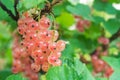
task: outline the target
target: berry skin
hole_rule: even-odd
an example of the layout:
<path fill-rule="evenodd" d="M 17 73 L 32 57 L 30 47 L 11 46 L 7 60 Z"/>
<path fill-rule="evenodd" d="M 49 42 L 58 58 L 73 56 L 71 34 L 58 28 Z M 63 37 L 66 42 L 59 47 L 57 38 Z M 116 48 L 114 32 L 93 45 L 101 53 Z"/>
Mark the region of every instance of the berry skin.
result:
<path fill-rule="evenodd" d="M 92 62 L 95 72 L 98 73 L 104 71 L 105 65 L 106 65 L 104 61 L 98 58 L 97 56 L 93 55 L 92 58 Z"/>
<path fill-rule="evenodd" d="M 77 30 L 80 32 L 84 32 L 84 30 L 83 21 L 78 21 L 76 25 Z"/>
<path fill-rule="evenodd" d="M 51 33 L 50 35 L 50 31 L 46 30 L 42 30 L 39 34 L 41 40 L 45 42 L 49 42 L 52 38 Z"/>
<path fill-rule="evenodd" d="M 31 69 L 35 72 L 36 72 L 40 71 L 40 67 L 41 69 L 40 65 L 33 63 L 31 65 Z"/>
<path fill-rule="evenodd" d="M 53 65 L 58 58 L 56 55 L 52 55 L 52 53 L 48 58 L 49 65 L 50 64 L 52 64 Z"/>
<path fill-rule="evenodd" d="M 42 65 L 42 70 L 45 72 L 47 72 L 50 67 L 50 64 L 46 62 Z"/>
<path fill-rule="evenodd" d="M 53 55 L 59 58 L 61 57 L 61 52 L 54 52 L 50 55 Z"/>
<path fill-rule="evenodd" d="M 21 65 L 21 61 L 17 60 L 14 60 L 13 63 L 13 68 L 12 69 L 13 73 L 17 73 L 21 71 L 22 70 L 21 67 L 22 63 Z"/>
<path fill-rule="evenodd" d="M 101 59 L 97 57 L 99 56 L 96 55 L 92 55 L 91 59 L 92 57 L 92 63 L 93 67 L 94 71 L 93 69 L 94 75 L 98 73 L 101 73 L 102 72 L 104 76 L 105 77 L 109 78 L 113 72 L 113 69 L 105 62 Z"/>
<path fill-rule="evenodd" d="M 66 45 L 65 41 L 61 40 L 58 40 L 56 44 L 55 42 L 50 44 L 49 47 L 49 49 L 53 52 L 59 52 L 64 50 L 65 49 L 65 45 Z"/>
<path fill-rule="evenodd" d="M 108 39 L 104 37 L 100 37 L 98 40 L 99 43 L 104 45 L 108 45 L 109 43 L 109 39 Z"/>
<path fill-rule="evenodd" d="M 48 57 L 48 60 L 49 64 L 53 65 L 54 66 L 60 66 L 62 62 L 61 61 L 60 59 L 59 61 L 59 56 L 52 54 Z"/>
<path fill-rule="evenodd" d="M 49 46 L 50 51 L 53 52 L 57 51 L 57 45 L 54 41 L 54 43 L 51 43 Z"/>
<path fill-rule="evenodd" d="M 43 54 L 41 50 L 34 50 L 36 51 L 32 52 L 31 56 L 34 58 L 38 58 L 42 56 L 42 54 Z"/>
<path fill-rule="evenodd" d="M 52 38 L 52 42 L 56 41 L 58 39 L 59 35 L 59 33 L 55 30 L 50 30 L 51 38 Z"/>
<path fill-rule="evenodd" d="M 82 17 L 78 16 L 75 17 L 77 22 L 76 25 L 76 29 L 80 32 L 84 32 L 86 28 L 89 28 L 91 24 L 91 22 L 87 20 L 82 19 Z"/>
<path fill-rule="evenodd" d="M 50 23 L 49 19 L 44 16 L 43 15 L 39 22 L 39 26 L 40 24 L 41 26 L 40 25 L 41 29 L 48 29 L 50 25 Z"/>
<path fill-rule="evenodd" d="M 63 51 L 65 49 L 65 45 L 66 45 L 65 41 L 61 40 L 59 40 L 58 39 L 57 44 L 58 51 Z"/>
<path fill-rule="evenodd" d="M 114 71 L 113 70 L 111 67 L 107 67 L 106 71 L 105 69 L 105 75 L 104 73 L 105 77 L 110 77 Z"/>

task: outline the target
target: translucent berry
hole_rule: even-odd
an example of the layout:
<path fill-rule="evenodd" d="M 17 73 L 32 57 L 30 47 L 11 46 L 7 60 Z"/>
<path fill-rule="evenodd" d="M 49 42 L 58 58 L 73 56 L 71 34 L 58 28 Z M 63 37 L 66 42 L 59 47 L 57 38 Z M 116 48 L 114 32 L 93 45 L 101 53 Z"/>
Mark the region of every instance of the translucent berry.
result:
<path fill-rule="evenodd" d="M 46 62 L 42 64 L 42 70 L 45 72 L 47 72 L 50 66 L 50 64 Z"/>
<path fill-rule="evenodd" d="M 57 59 L 53 64 L 53 66 L 60 66 L 62 64 L 61 60 Z"/>
<path fill-rule="evenodd" d="M 43 16 L 42 17 L 39 22 L 39 24 L 42 30 L 43 29 L 48 29 L 50 25 L 50 21 L 47 17 Z"/>
<path fill-rule="evenodd" d="M 57 40 L 57 45 L 58 51 L 63 51 L 65 49 L 65 45 L 66 45 L 65 41 L 61 40 L 59 40 L 58 42 Z"/>
<path fill-rule="evenodd" d="M 52 42 L 57 40 L 59 36 L 59 33 L 55 30 L 51 30 L 50 33 L 52 37 L 51 41 L 52 39 Z"/>
<path fill-rule="evenodd" d="M 38 72 L 40 69 L 41 68 L 40 65 L 33 63 L 31 64 L 31 68 L 34 72 Z"/>

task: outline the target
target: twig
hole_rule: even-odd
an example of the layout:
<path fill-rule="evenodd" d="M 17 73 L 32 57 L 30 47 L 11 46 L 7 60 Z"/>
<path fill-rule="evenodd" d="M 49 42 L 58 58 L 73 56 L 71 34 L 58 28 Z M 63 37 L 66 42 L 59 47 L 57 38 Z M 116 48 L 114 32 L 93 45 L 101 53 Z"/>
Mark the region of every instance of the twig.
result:
<path fill-rule="evenodd" d="M 14 6 L 16 18 L 17 21 L 19 18 L 19 12 L 17 10 L 17 5 L 19 2 L 19 0 L 14 0 Z"/>
<path fill-rule="evenodd" d="M 7 12 L 8 15 L 14 20 L 16 20 L 16 18 L 11 11 L 12 10 L 9 10 L 0 0 L 0 6 L 3 10 Z"/>
<path fill-rule="evenodd" d="M 111 42 L 119 37 L 120 37 L 120 29 L 109 39 L 110 41 Z"/>
<path fill-rule="evenodd" d="M 42 9 L 40 13 L 40 17 L 45 14 L 47 13 L 48 14 L 52 13 L 52 8 L 57 4 L 61 2 L 63 0 L 54 0 L 50 3 L 49 1 L 46 1 L 45 8 Z"/>
<path fill-rule="evenodd" d="M 53 6 L 61 2 L 63 0 L 53 0 L 51 4 Z"/>

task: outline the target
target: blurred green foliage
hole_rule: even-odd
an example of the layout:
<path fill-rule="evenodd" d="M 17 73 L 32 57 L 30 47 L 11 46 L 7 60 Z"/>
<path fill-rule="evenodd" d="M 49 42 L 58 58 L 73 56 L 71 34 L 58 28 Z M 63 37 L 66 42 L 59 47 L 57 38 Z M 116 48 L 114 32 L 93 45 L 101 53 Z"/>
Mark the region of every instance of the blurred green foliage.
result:
<path fill-rule="evenodd" d="M 80 3 L 79 2 L 78 4 L 79 0 L 76 0 L 77 4 L 73 5 L 70 0 L 64 0 L 63 2 L 57 5 L 53 8 L 53 12 L 55 16 L 55 20 L 59 25 L 60 28 L 58 30 L 60 34 L 60 38 L 65 40 L 68 41 L 66 48 L 62 53 L 61 61 L 62 60 L 63 61 L 63 65 L 58 67 L 53 67 L 45 74 L 46 79 L 44 78 L 43 80 L 96 80 L 108 80 L 105 78 L 94 78 L 91 74 L 89 70 L 83 62 L 82 64 L 79 60 L 80 53 L 85 54 L 89 54 L 89 55 L 100 45 L 97 41 L 98 37 L 99 37 L 104 34 L 102 33 L 108 32 L 106 33 L 112 36 L 120 29 L 120 10 L 118 10 L 113 7 L 113 3 L 120 3 L 120 0 L 108 0 L 108 2 L 104 2 L 101 0 L 94 0 L 93 5 L 91 6 Z M 10 69 L 8 70 L 7 68 L 11 68 L 12 60 L 12 51 L 11 47 L 12 41 L 12 35 L 17 26 L 17 22 L 16 22 L 10 18 L 8 14 L 0 8 L 0 59 L 5 59 L 7 63 L 3 70 L 0 70 L 0 80 L 27 80 L 20 75 L 21 74 L 15 75 L 9 75 L 12 74 Z M 103 57 L 103 61 L 104 60 L 115 70 L 111 77 L 110 76 L 110 80 L 119 80 L 120 78 L 120 69 L 119 71 L 120 65 L 119 58 L 120 56 L 118 56 L 120 52 L 116 45 L 117 42 L 120 42 L 120 38 L 118 38 L 118 40 L 111 42 L 109 48 L 109 53 L 113 53 L 115 51 L 113 50 L 118 50 L 117 58 L 114 54 L 110 55 L 112 54 L 109 55 L 113 57 Z M 32 8 L 43 8 L 45 0 L 20 0 L 19 4 L 18 4 L 17 8 L 21 16 L 22 12 L 23 12 Z M 75 15 L 77 16 L 81 16 L 82 18 L 91 22 L 90 28 L 85 30 L 84 32 L 80 32 L 75 29 L 69 29 L 75 25 L 76 21 L 74 17 Z M 1 0 L 7 7 L 9 9 L 15 14 L 14 7 L 13 8 L 14 2 L 14 0 Z M 106 20 L 106 14 L 110 17 L 111 14 L 113 17 Z M 102 31 L 105 30 L 105 32 Z M 53 0 L 48 0 L 51 1 Z M 1 63 L 0 66 L 2 65 Z"/>

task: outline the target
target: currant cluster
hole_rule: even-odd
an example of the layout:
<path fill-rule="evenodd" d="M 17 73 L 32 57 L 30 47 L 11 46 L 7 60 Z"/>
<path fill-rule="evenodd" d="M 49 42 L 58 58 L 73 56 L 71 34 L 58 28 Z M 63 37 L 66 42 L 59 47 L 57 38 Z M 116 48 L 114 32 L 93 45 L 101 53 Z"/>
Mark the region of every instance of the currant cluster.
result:
<path fill-rule="evenodd" d="M 93 68 L 94 68 L 94 72 L 93 70 L 94 74 L 95 74 L 103 72 L 104 75 L 102 76 L 107 77 L 111 77 L 109 76 L 113 73 L 113 69 L 104 61 L 99 57 L 102 56 L 107 56 L 105 54 L 109 53 L 106 51 L 102 52 L 100 46 L 96 51 L 94 55 L 91 56 Z M 100 54 L 101 54 L 101 55 L 100 56 Z"/>
<path fill-rule="evenodd" d="M 83 18 L 79 16 L 75 16 L 76 21 L 77 21 L 76 25 L 76 29 L 80 32 L 84 32 L 85 29 L 90 27 L 91 23 L 90 21 L 82 19 Z"/>
<path fill-rule="evenodd" d="M 109 43 L 109 39 L 104 37 L 99 37 L 98 40 L 99 43 L 104 45 L 108 45 Z"/>
<path fill-rule="evenodd" d="M 23 14 L 22 19 L 21 17 L 18 21 L 18 31 L 22 38 L 20 41 L 15 41 L 14 40 L 15 44 L 13 51 L 14 58 L 13 65 L 13 72 L 16 73 L 22 70 L 25 74 L 26 75 L 32 80 L 38 80 L 37 73 L 40 71 L 47 72 L 50 67 L 53 66 L 60 66 L 62 62 L 61 61 L 59 58 L 61 57 L 61 51 L 63 51 L 65 47 L 65 41 L 61 40 L 57 40 L 59 36 L 59 33 L 55 30 L 49 30 L 50 25 L 50 21 L 46 16 L 42 16 L 40 20 L 39 21 L 35 21 L 30 15 L 27 11 L 26 13 Z M 34 78 L 32 78 L 32 77 L 35 72 L 36 77 Z M 15 43 L 20 42 L 20 47 Z M 19 62 L 16 62 L 17 61 Z"/>
<path fill-rule="evenodd" d="M 113 69 L 105 62 L 96 56 L 94 56 L 96 55 L 92 56 L 92 62 L 94 69 L 94 74 L 102 72 L 105 74 L 102 76 L 109 77 L 110 77 L 113 72 Z"/>
<path fill-rule="evenodd" d="M 13 53 L 13 64 L 12 71 L 13 73 L 24 72 L 25 76 L 29 78 L 29 80 L 38 80 L 38 73 L 35 72 L 31 70 L 31 66 L 32 60 L 30 59 L 25 51 L 25 49 L 21 46 L 20 41 L 20 37 L 17 35 L 15 35 L 14 38 L 13 49 L 12 47 L 13 51 L 12 49 Z"/>

